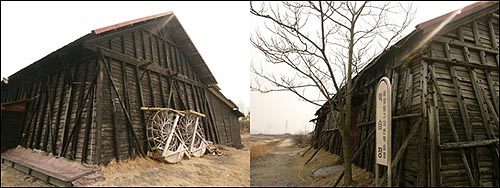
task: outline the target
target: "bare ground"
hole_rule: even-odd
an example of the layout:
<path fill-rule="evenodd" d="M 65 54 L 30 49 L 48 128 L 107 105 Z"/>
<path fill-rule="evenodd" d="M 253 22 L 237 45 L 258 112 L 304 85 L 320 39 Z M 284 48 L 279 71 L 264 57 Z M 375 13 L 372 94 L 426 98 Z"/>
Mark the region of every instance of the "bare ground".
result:
<path fill-rule="evenodd" d="M 281 138 L 280 143 L 275 147 L 273 151 L 255 160 L 251 161 L 251 186 L 283 186 L 294 187 L 300 184 L 296 175 L 293 171 L 293 161 L 298 152 L 302 149 L 297 147 L 296 147 L 290 138 Z"/>
<path fill-rule="evenodd" d="M 323 177 L 313 177 L 313 172 L 318 169 L 342 164 L 339 156 L 329 153 L 322 149 L 317 153 L 307 165 L 304 164 L 313 154 L 316 149 L 312 149 L 303 156 L 302 155 L 309 147 L 300 148 L 296 146 L 289 137 L 283 136 L 252 136 L 252 148 L 256 145 L 263 144 L 273 141 L 279 140 L 280 142 L 273 150 L 257 159 L 250 162 L 251 166 L 251 186 L 286 186 L 293 187 L 297 186 L 316 187 L 331 187 L 344 168 L 341 168 L 336 172 Z M 359 186 L 366 187 L 373 186 L 373 174 L 352 164 L 353 172 L 353 186 Z M 340 182 L 339 186 L 343 186 L 343 182 Z"/>
<path fill-rule="evenodd" d="M 250 167 L 249 134 L 242 135 L 242 141 L 245 147 L 241 150 L 230 147 L 223 146 L 224 156 L 219 156 L 205 155 L 200 158 L 185 159 L 176 164 L 169 164 L 163 163 L 147 158 L 138 158 L 134 160 L 116 162 L 112 162 L 106 166 L 100 166 L 101 172 L 104 176 L 106 180 L 89 185 L 90 186 L 175 186 L 250 186 Z M 21 172 L 6 165 L 2 165 L 1 170 L 1 186 L 46 187 L 51 185 Z"/>

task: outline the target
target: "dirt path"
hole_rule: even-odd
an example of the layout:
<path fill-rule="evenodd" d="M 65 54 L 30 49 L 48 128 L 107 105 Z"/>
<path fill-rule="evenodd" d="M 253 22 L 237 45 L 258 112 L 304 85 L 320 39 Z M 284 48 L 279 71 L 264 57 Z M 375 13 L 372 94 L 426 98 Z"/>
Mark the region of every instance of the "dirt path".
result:
<path fill-rule="evenodd" d="M 284 138 L 271 152 L 251 162 L 251 175 L 250 173 L 251 178 L 250 185 L 253 186 L 285 186 L 290 187 L 299 186 L 300 181 L 295 171 L 292 167 L 295 157 L 302 148 L 297 148 L 290 138 Z"/>

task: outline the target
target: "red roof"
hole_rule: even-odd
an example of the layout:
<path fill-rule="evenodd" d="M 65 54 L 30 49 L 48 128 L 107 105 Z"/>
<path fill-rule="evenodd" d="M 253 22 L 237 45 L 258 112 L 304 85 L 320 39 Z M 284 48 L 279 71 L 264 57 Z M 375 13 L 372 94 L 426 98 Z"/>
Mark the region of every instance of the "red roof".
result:
<path fill-rule="evenodd" d="M 425 32 L 430 31 L 435 27 L 448 18 L 449 17 L 454 15 L 452 14 L 456 14 L 450 21 L 450 23 L 470 15 L 478 11 L 480 11 L 489 6 L 493 5 L 499 1 L 480 1 L 459 9 L 452 11 L 448 13 L 432 19 L 425 22 L 421 23 L 416 26 L 417 29 L 421 29 Z"/>
<path fill-rule="evenodd" d="M 173 14 L 172 10 L 171 12 L 170 10 L 169 12 L 148 16 L 141 18 L 136 19 L 120 23 L 97 29 L 93 30 L 95 34 L 99 34 L 104 32 L 120 28 L 126 26 L 141 22 L 169 15 Z"/>

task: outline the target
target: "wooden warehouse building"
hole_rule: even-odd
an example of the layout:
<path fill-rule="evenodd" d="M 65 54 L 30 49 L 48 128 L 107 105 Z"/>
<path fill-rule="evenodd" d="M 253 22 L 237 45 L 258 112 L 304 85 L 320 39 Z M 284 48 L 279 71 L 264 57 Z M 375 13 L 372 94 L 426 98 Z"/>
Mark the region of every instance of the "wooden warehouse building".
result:
<path fill-rule="evenodd" d="M 9 77 L 6 93 L 2 84 L 2 150 L 19 145 L 48 152 L 56 156 L 62 156 L 89 164 L 105 164 L 114 158 L 126 159 L 145 154 L 149 148 L 146 136 L 146 125 L 151 111 L 141 111 L 139 107 L 168 107 L 180 110 L 194 110 L 207 115 L 202 121 L 206 139 L 221 144 L 242 148 L 238 118 L 242 116 L 236 105 L 221 93 L 216 80 L 172 11 L 97 29 L 26 67 Z M 25 107 L 21 109 L 6 106 L 4 110 L 4 105 L 14 104 Z M 8 138 L 9 144 L 4 144 L 4 138 Z"/>
<path fill-rule="evenodd" d="M 456 12 L 452 12 L 419 24 L 414 31 L 380 55 L 378 59 L 368 64 L 366 68 L 354 77 L 355 86 L 352 101 L 352 115 L 350 131 L 352 147 L 350 155 L 353 163 L 370 171 L 374 171 L 375 161 L 375 90 L 381 77 L 389 77 L 392 85 L 392 169 L 393 175 L 392 186 L 499 186 L 499 145 L 498 141 L 499 131 L 499 2 L 477 2 Z M 342 155 L 341 136 L 333 119 L 329 109 L 325 105 L 316 112 L 316 125 L 312 137 L 315 149 L 321 147 L 332 153 Z M 386 173 L 385 166 L 381 171 Z"/>

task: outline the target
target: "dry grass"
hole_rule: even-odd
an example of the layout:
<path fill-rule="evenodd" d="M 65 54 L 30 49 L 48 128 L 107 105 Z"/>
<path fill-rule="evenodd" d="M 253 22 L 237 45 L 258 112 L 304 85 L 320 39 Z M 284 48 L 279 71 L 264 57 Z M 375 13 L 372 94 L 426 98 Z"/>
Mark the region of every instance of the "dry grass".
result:
<path fill-rule="evenodd" d="M 250 160 L 254 160 L 257 159 L 271 151 L 280 141 L 274 141 L 268 143 L 256 145 L 252 145 L 250 151 Z"/>
<path fill-rule="evenodd" d="M 142 169 L 153 168 L 165 165 L 165 164 L 147 157 L 137 157 L 136 159 L 130 160 L 122 160 L 118 162 L 114 159 L 110 161 L 111 162 L 106 165 L 100 165 L 101 172 L 105 174 L 111 174 L 127 172 L 132 171 L 139 169 Z"/>
<path fill-rule="evenodd" d="M 299 147 L 305 147 L 310 145 L 311 143 L 311 135 L 306 133 L 306 132 L 301 131 L 293 135 L 291 135 L 291 137 L 295 144 Z"/>
<path fill-rule="evenodd" d="M 341 158 L 322 149 L 318 152 L 314 158 L 306 165 L 303 164 L 311 157 L 315 150 L 316 149 L 312 149 L 303 157 L 301 157 L 302 153 L 308 148 L 304 148 L 304 150 L 298 154 L 294 162 L 294 166 L 297 173 L 297 177 L 304 183 L 300 186 L 313 187 L 322 187 L 326 186 L 331 187 L 338 177 L 343 170 L 339 170 L 339 171 L 328 176 L 324 178 L 314 178 L 312 175 L 313 171 L 320 168 L 336 165 L 342 165 Z M 356 165 L 352 165 L 353 182 L 353 186 L 359 186 L 364 187 L 368 186 L 373 186 L 374 176 L 369 172 L 362 168 L 357 167 Z M 343 186 L 343 181 L 339 182 L 339 186 Z"/>

